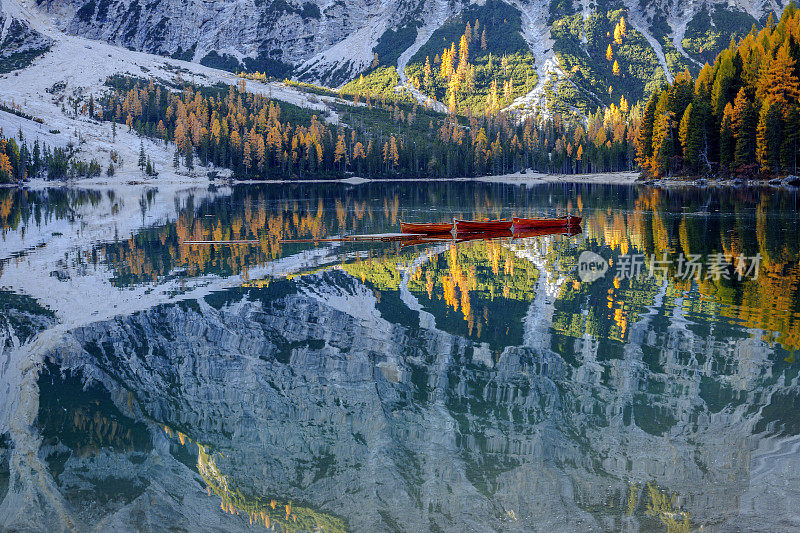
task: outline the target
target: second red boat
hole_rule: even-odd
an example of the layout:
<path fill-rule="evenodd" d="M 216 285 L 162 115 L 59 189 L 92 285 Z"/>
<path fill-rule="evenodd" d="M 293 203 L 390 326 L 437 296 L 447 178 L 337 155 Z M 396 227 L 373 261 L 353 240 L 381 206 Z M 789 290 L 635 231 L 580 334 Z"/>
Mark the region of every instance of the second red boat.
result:
<path fill-rule="evenodd" d="M 457 233 L 469 233 L 495 231 L 501 231 L 510 230 L 513 223 L 511 220 L 504 219 L 480 221 L 469 221 L 454 219 L 455 228 Z"/>
<path fill-rule="evenodd" d="M 418 234 L 435 234 L 448 233 L 452 231 L 453 227 L 453 223 L 412 223 L 400 222 L 401 233 Z"/>
<path fill-rule="evenodd" d="M 569 215 L 564 217 L 541 219 L 515 218 L 512 219 L 515 230 L 519 229 L 538 228 L 554 228 L 567 226 L 567 227 L 580 225 L 583 218 Z"/>

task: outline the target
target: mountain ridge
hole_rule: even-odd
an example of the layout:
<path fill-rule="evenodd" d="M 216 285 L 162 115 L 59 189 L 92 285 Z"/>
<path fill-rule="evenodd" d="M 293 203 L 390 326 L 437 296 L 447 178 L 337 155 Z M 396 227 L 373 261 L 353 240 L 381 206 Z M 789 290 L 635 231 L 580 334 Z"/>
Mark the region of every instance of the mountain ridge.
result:
<path fill-rule="evenodd" d="M 488 4 L 429 0 L 392 1 L 352 0 L 321 1 L 247 0 L 232 3 L 162 0 L 145 4 L 137 0 L 41 0 L 38 8 L 57 16 L 57 25 L 64 31 L 150 53 L 174 57 L 232 71 L 262 72 L 276 78 L 289 78 L 338 88 L 370 70 L 374 61 L 398 71 L 400 83 L 410 89 L 409 60 L 421 48 L 432 44 L 429 39 L 439 28 L 470 10 L 478 9 Z M 785 3 L 757 1 L 730 3 L 657 2 L 646 5 L 632 0 L 573 3 L 565 0 L 503 1 L 519 14 L 522 24 L 518 30 L 533 58 L 531 72 L 539 82 L 514 99 L 513 107 L 527 107 L 545 92 L 547 101 L 579 109 L 585 114 L 624 96 L 633 103 L 652 92 L 645 80 L 669 82 L 686 67 L 695 72 L 727 45 L 730 38 L 746 34 L 753 23 L 763 23 L 770 12 L 779 15 Z M 620 60 L 621 74 L 613 74 L 595 49 L 605 50 L 611 36 L 591 31 L 599 19 L 618 19 L 621 13 L 635 37 L 632 54 L 640 56 L 643 72 L 632 74 L 627 70 L 631 64 Z M 601 84 L 611 88 L 610 94 L 599 94 Z M 576 61 L 584 63 L 578 73 L 572 71 Z M 615 84 L 636 86 L 623 87 L 614 93 Z M 561 31 L 565 25 L 573 27 L 573 31 Z"/>

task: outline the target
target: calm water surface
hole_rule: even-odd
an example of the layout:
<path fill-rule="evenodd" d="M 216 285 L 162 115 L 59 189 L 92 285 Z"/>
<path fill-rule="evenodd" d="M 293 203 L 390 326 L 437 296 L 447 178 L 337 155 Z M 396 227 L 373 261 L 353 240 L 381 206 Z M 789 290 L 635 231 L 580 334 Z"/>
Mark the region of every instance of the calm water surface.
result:
<path fill-rule="evenodd" d="M 797 194 L 763 190 L 660 189 L 591 185 L 513 185 L 449 182 L 346 185 L 274 185 L 209 188 L 128 186 L 90 189 L 0 190 L 0 529 L 20 530 L 535 531 L 788 531 L 800 529 L 800 353 L 800 236 Z M 455 242 L 286 243 L 282 240 L 397 231 L 400 221 L 447 221 L 460 218 L 560 215 L 568 211 L 583 216 L 582 232 Z M 610 267 L 593 282 L 578 271 L 588 250 Z M 257 244 L 189 245 L 186 240 L 254 240 Z M 700 275 L 688 275 L 680 256 L 702 265 Z M 652 256 L 665 261 L 650 275 L 647 264 Z M 623 267 L 638 258 L 645 262 L 640 272 Z"/>

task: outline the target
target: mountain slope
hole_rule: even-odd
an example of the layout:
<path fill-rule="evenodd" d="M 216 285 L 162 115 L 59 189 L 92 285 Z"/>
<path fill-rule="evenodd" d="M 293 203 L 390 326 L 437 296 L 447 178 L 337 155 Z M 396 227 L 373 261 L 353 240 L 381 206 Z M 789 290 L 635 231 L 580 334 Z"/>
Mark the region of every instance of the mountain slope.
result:
<path fill-rule="evenodd" d="M 201 86 L 240 84 L 242 80 L 230 73 L 194 63 L 125 49 L 121 47 L 76 36 L 65 35 L 44 12 L 31 1 L 0 0 L 1 29 L 0 66 L 13 63 L 14 68 L 9 72 L 0 71 L 0 127 L 0 136 L 16 137 L 19 132 L 31 142 L 38 140 L 52 147 L 71 147 L 76 158 L 87 162 L 94 158 L 105 168 L 114 151 L 127 164 L 117 165 L 117 179 L 141 179 L 141 173 L 135 166 L 141 142 L 158 170 L 170 169 L 174 148 L 159 142 L 141 138 L 123 126 L 115 128 L 108 122 L 99 122 L 82 111 L 92 97 L 97 100 L 109 90 L 105 83 L 109 77 L 120 74 L 144 79 L 148 78 L 170 87 L 179 86 L 189 81 Z M 329 104 L 334 98 L 316 96 L 299 91 L 282 83 L 247 81 L 248 91 L 312 110 L 328 122 L 338 122 L 338 116 Z M 19 43 L 10 47 L 9 42 Z"/>
<path fill-rule="evenodd" d="M 486 9 L 485 5 L 435 0 L 241 0 L 233 3 L 191 0 L 37 0 L 41 8 L 69 33 L 112 42 L 133 49 L 180 58 L 228 70 L 260 71 L 276 77 L 288 77 L 338 87 L 379 65 L 397 69 L 400 83 L 415 90 L 417 99 L 426 100 L 422 93 L 444 99 L 443 90 L 416 90 L 409 81 L 422 69 L 420 50 L 441 48 L 451 42 L 437 42 L 445 28 L 460 26 L 477 10 Z M 533 102 L 550 101 L 551 109 L 587 112 L 625 96 L 632 104 L 686 68 L 695 72 L 734 38 L 744 35 L 754 23 L 763 23 L 770 12 L 779 13 L 785 3 L 747 0 L 738 3 L 642 1 L 513 0 L 502 4 L 509 15 L 488 29 L 502 28 L 508 44 L 522 37 L 531 58 L 526 68 L 529 86 L 523 80 L 512 89 L 513 107 L 523 107 Z M 487 95 L 491 82 L 503 83 L 491 76 L 477 81 L 476 94 Z M 628 34 L 617 40 L 613 30 L 624 16 Z M 476 107 L 476 97 L 457 97 L 459 107 Z M 518 17 L 515 29 L 504 28 L 504 24 Z M 612 59 L 605 58 L 609 44 L 612 49 Z"/>
<path fill-rule="evenodd" d="M 52 44 L 52 40 L 33 29 L 22 13 L 15 9 L 13 4 L 0 2 L 0 73 L 7 73 L 28 66 L 37 57 L 47 51 Z"/>

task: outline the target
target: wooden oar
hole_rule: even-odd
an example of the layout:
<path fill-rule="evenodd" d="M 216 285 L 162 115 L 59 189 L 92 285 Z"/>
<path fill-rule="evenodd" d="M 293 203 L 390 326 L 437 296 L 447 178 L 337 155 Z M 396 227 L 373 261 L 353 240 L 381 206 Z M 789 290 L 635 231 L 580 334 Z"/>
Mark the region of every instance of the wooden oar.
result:
<path fill-rule="evenodd" d="M 322 238 L 286 239 L 279 239 L 278 243 L 283 244 L 306 243 L 345 242 L 374 242 L 378 241 L 387 242 L 427 237 L 423 234 L 395 233 L 383 233 L 381 234 L 375 234 L 353 235 L 340 237 Z M 199 245 L 205 245 L 222 244 L 226 245 L 237 244 L 259 244 L 262 242 L 257 240 L 188 240 L 182 244 Z"/>
<path fill-rule="evenodd" d="M 277 242 L 282 244 L 305 243 L 343 242 L 388 242 L 425 237 L 425 234 L 391 233 L 385 233 L 381 234 L 373 234 L 353 235 L 341 237 L 310 239 L 282 239 Z"/>

